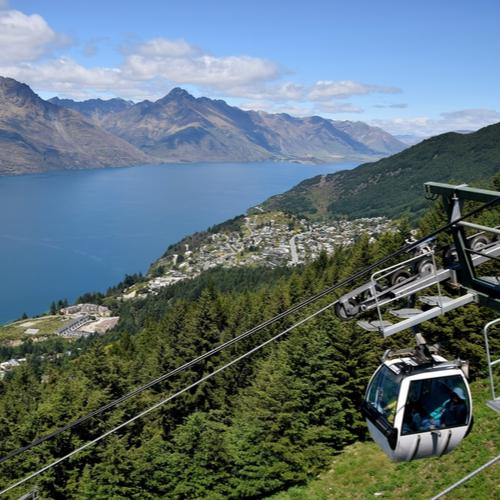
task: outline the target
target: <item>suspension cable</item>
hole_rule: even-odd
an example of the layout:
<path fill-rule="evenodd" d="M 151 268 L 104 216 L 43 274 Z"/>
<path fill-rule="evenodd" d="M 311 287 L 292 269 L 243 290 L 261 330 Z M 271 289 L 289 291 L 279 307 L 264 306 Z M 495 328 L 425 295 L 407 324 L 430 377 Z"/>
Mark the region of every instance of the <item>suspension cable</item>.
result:
<path fill-rule="evenodd" d="M 463 220 L 477 214 L 483 210 L 500 202 L 500 196 L 463 215 L 458 219 L 443 226 L 418 240 L 406 244 L 399 249 L 380 259 L 374 263 L 316 294 L 241 334 L 191 360 L 180 366 L 102 406 L 75 420 L 59 428 L 54 431 L 8 453 L 0 459 L 0 464 L 40 444 L 56 437 L 60 434 L 73 428 L 133 397 L 193 366 L 243 339 L 252 335 L 315 302 L 338 289 L 348 285 L 367 274 L 377 267 L 379 267 L 390 260 L 417 247 L 426 241 L 449 229 Z"/>
<path fill-rule="evenodd" d="M 472 472 L 455 483 L 432 498 L 431 500 L 437 500 L 441 498 L 459 486 L 463 484 L 487 468 L 491 466 L 500 461 L 500 455 L 498 455 Z"/>
<path fill-rule="evenodd" d="M 267 340 L 215 370 L 175 393 L 160 401 L 126 421 L 113 428 L 62 457 L 55 460 L 42 468 L 0 491 L 0 495 L 4 494 L 39 475 L 51 468 L 68 459 L 74 455 L 95 444 L 115 432 L 146 415 L 186 392 L 245 358 L 246 358 L 271 343 L 277 340 L 294 329 L 320 314 L 333 306 L 338 301 L 334 301 L 318 310 Z"/>

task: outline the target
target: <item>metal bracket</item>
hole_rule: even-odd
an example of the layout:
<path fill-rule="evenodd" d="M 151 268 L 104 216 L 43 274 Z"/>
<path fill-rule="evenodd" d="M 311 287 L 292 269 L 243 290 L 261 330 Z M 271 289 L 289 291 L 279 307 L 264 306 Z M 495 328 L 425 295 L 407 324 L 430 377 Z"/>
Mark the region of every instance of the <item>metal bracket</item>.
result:
<path fill-rule="evenodd" d="M 500 286 L 490 282 L 482 280 L 476 276 L 473 261 L 467 245 L 467 239 L 464 227 L 479 227 L 484 231 L 497 234 L 498 230 L 495 228 L 488 228 L 484 226 L 480 226 L 466 222 L 459 222 L 451 228 L 457 254 L 460 264 L 456 271 L 459 282 L 468 289 L 473 290 L 480 294 L 487 296 L 497 302 L 495 308 L 500 310 Z M 427 194 L 438 195 L 442 196 L 443 202 L 448 214 L 449 222 L 453 222 L 461 217 L 463 205 L 466 200 L 475 201 L 486 203 L 500 199 L 500 192 L 469 187 L 466 185 L 455 186 L 447 184 L 431 182 L 425 183 L 425 190 Z"/>

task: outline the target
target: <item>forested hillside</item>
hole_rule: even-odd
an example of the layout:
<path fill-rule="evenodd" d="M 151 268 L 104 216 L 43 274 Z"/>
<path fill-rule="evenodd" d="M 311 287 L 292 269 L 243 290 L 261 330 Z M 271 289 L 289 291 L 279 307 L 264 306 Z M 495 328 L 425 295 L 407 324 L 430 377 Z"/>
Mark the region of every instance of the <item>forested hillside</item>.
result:
<path fill-rule="evenodd" d="M 430 181 L 460 184 L 467 183 L 482 186 L 487 185 L 491 177 L 500 171 L 500 122 L 469 134 L 447 133 L 430 138 L 399 153 L 373 163 L 367 163 L 349 171 L 343 171 L 316 177 L 304 181 L 286 193 L 272 197 L 262 206 L 269 210 L 283 210 L 308 216 L 312 219 L 345 216 L 352 218 L 378 216 L 399 217 L 405 212 L 415 219 L 431 204 L 424 198 L 423 183 Z"/>
<path fill-rule="evenodd" d="M 474 427 L 472 433 L 450 454 L 440 457 L 403 463 L 391 463 L 373 441 L 358 442 L 348 446 L 332 460 L 327 469 L 314 479 L 304 486 L 292 487 L 288 491 L 272 496 L 272 500 L 334 500 L 351 499 L 359 500 L 376 497 L 395 500 L 403 498 L 420 499 L 430 499 L 463 478 L 467 474 L 488 462 L 497 455 L 500 448 L 500 434 L 498 430 L 498 416 L 486 404 L 486 400 L 491 397 L 489 385 L 486 380 L 479 380 L 471 385 L 474 403 Z M 446 496 L 446 500 L 486 500 L 498 498 L 500 472 L 498 463 L 479 474 Z"/>
<path fill-rule="evenodd" d="M 366 428 L 358 410 L 367 380 L 377 365 L 382 351 L 391 346 L 413 344 L 411 333 L 384 341 L 373 333 L 362 332 L 353 322 L 341 323 L 331 309 L 261 351 L 222 372 L 154 412 L 11 493 L 11 499 L 37 486 L 41 495 L 48 498 L 257 498 L 313 478 L 345 446 L 366 438 Z M 396 234 L 387 234 L 371 244 L 365 236 L 351 248 L 339 248 L 331 258 L 323 255 L 312 265 L 272 275 L 256 270 L 216 272 L 144 300 L 118 306 L 125 321 L 115 335 L 93 339 L 77 356 L 59 359 L 57 364 L 33 359 L 9 374 L 0 384 L 0 456 L 23 445 L 149 381 L 284 310 L 384 256 L 401 245 L 408 234 L 408 225 Z M 129 418 L 158 401 L 201 378 L 334 299 L 327 297 L 320 301 L 225 350 L 106 413 L 30 451 L 0 465 L 0 485 L 5 486 Z M 439 341 L 445 351 L 471 361 L 473 378 L 484 374 L 481 326 L 494 315 L 487 309 L 470 306 L 422 327 L 428 342 Z M 426 232 L 440 224 L 439 211 L 432 211 L 422 223 Z"/>

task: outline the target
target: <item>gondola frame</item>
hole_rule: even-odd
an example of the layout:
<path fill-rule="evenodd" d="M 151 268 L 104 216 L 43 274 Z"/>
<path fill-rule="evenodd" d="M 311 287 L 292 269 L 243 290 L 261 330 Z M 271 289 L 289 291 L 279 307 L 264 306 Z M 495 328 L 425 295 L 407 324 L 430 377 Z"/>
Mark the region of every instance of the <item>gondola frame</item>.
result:
<path fill-rule="evenodd" d="M 472 425 L 472 399 L 469 386 L 463 371 L 455 363 L 450 363 L 441 356 L 433 355 L 432 365 L 419 368 L 415 368 L 409 358 L 397 358 L 383 362 L 375 372 L 369 382 L 362 407 L 362 412 L 366 419 L 370 435 L 390 459 L 397 462 L 442 455 L 451 452 L 466 437 Z M 465 425 L 460 425 L 407 433 L 403 433 L 403 420 L 407 405 L 411 382 L 459 376 L 466 390 L 467 417 Z M 384 367 L 400 377 L 396 408 L 393 424 L 388 421 L 383 414 L 376 410 L 368 401 L 369 394 L 378 375 Z M 404 373 L 396 374 L 394 370 L 404 363 L 411 371 Z"/>

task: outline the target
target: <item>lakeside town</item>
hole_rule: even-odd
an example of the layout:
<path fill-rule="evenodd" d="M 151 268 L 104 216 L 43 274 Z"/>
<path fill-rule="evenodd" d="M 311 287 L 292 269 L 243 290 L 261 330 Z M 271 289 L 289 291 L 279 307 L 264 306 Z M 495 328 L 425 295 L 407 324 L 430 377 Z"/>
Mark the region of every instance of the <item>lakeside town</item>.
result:
<path fill-rule="evenodd" d="M 365 218 L 324 222 L 313 222 L 281 212 L 265 212 L 257 207 L 235 224 L 224 224 L 215 232 L 206 231 L 198 238 L 187 238 L 174 246 L 152 266 L 146 280 L 135 284 L 123 291 L 118 300 L 138 299 L 157 294 L 162 289 L 184 280 L 193 279 L 203 272 L 216 267 L 231 268 L 249 266 L 262 266 L 272 268 L 280 266 L 295 266 L 312 261 L 323 252 L 332 255 L 337 247 L 352 245 L 361 235 L 366 235 L 371 239 L 382 233 L 393 229 L 392 221 L 383 217 Z M 34 343 L 43 342 L 55 336 L 68 340 L 73 340 L 95 334 L 104 334 L 116 326 L 120 318 L 104 305 L 82 303 L 60 308 L 47 315 L 36 318 L 27 318 L 2 327 L 2 346 L 17 347 L 29 339 Z M 24 357 L 8 359 L 0 364 L 0 380 L 10 371 L 26 361 Z"/>
<path fill-rule="evenodd" d="M 113 316 L 111 310 L 105 306 L 87 303 L 82 303 L 59 309 L 58 313 L 18 321 L 1 327 L 2 345 L 9 347 L 18 347 L 28 340 L 34 343 L 43 342 L 54 336 L 69 340 L 73 340 L 95 334 L 104 334 L 115 326 L 119 320 L 119 316 Z M 4 378 L 6 373 L 26 362 L 26 357 L 19 357 L 0 362 L 0 381 Z M 56 357 L 63 354 L 58 353 Z M 10 336 L 14 338 L 4 338 Z"/>
<path fill-rule="evenodd" d="M 331 255 L 337 247 L 350 245 L 364 233 L 372 239 L 377 235 L 392 229 L 392 222 L 385 217 L 363 218 L 352 220 L 341 220 L 319 223 L 315 223 L 280 212 L 257 212 L 254 208 L 254 213 L 249 214 L 243 218 L 237 230 L 223 230 L 213 233 L 207 232 L 201 243 L 194 245 L 187 243 L 180 244 L 180 251 L 170 251 L 152 267 L 150 274 L 154 276 L 144 283 L 132 286 L 124 292 L 121 298 L 125 300 L 144 297 L 151 293 L 156 294 L 160 289 L 184 280 L 195 278 L 203 272 L 216 267 L 226 267 L 262 266 L 272 268 L 280 266 L 294 266 L 312 261 L 323 252 Z"/>

